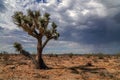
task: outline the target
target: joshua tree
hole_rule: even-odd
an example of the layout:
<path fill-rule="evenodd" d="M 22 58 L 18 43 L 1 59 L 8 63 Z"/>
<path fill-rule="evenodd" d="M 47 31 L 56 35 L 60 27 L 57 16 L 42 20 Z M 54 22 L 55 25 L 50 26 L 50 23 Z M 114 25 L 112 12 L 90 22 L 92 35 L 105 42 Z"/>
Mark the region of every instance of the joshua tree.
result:
<path fill-rule="evenodd" d="M 53 39 L 57 40 L 59 36 L 59 32 L 58 34 L 56 27 L 57 29 L 57 25 L 53 22 L 50 22 L 50 14 L 48 13 L 44 13 L 44 15 L 42 15 L 41 16 L 40 11 L 33 11 L 29 9 L 30 10 L 28 10 L 26 15 L 24 14 L 22 13 L 24 12 L 15 12 L 13 16 L 12 17 L 14 22 L 17 26 L 21 28 L 30 35 L 37 39 L 37 55 L 36 62 L 37 60 L 37 65 L 36 67 L 40 69 L 44 69 L 48 68 L 45 64 L 42 58 L 42 52 L 47 43 L 52 39 Z M 49 26 L 51 23 L 51 28 L 48 28 L 48 24 Z M 17 49 L 23 48 L 21 47 Z"/>

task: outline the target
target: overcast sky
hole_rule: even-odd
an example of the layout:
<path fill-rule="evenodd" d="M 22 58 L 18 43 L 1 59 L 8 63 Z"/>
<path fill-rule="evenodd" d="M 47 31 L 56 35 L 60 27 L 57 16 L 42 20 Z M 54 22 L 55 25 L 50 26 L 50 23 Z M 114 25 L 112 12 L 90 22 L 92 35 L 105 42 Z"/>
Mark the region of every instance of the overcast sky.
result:
<path fill-rule="evenodd" d="M 70 0 L 0 0 L 0 51 L 3 51 L 14 52 L 13 44 L 15 41 L 19 42 L 23 45 L 25 49 L 29 51 L 36 52 L 36 40 L 32 37 L 23 32 L 22 29 L 17 28 L 17 26 L 13 24 L 11 16 L 12 16 L 15 11 L 22 11 L 25 13 L 27 9 L 38 10 L 42 11 L 40 12 L 42 13 L 47 12 L 51 14 L 51 21 L 55 21 L 56 22 L 58 26 L 58 30 L 60 33 L 60 37 L 58 41 L 53 41 L 55 40 L 50 41 L 46 48 L 44 49 L 44 53 L 68 53 L 70 52 L 83 54 L 84 53 L 90 53 L 94 52 L 99 53 L 99 52 L 108 53 L 116 53 L 120 52 L 120 25 L 120 0 Z"/>

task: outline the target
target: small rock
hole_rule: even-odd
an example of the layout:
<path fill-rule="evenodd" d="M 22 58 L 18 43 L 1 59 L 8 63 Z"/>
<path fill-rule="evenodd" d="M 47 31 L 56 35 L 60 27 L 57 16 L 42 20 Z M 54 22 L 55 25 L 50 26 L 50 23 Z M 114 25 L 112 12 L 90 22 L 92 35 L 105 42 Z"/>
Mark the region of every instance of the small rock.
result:
<path fill-rule="evenodd" d="M 13 66 L 9 66 L 9 69 L 15 69 L 15 65 L 11 65 Z"/>
<path fill-rule="evenodd" d="M 42 77 L 41 76 L 39 73 L 35 73 L 33 76 L 33 77 L 38 78 Z"/>
<path fill-rule="evenodd" d="M 89 62 L 85 65 L 88 66 L 92 66 L 94 65 L 90 62 Z"/>

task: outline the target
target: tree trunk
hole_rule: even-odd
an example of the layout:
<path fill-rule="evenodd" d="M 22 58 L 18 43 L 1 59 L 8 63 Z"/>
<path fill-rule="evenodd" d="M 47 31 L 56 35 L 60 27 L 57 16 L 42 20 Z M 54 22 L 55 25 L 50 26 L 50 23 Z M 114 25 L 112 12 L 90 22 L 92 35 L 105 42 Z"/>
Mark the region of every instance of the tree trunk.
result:
<path fill-rule="evenodd" d="M 43 50 L 42 45 L 42 41 L 40 40 L 38 40 L 37 49 L 37 61 L 38 65 L 35 67 L 38 69 L 48 69 L 48 68 L 45 63 L 43 59 L 42 58 L 42 52 Z"/>

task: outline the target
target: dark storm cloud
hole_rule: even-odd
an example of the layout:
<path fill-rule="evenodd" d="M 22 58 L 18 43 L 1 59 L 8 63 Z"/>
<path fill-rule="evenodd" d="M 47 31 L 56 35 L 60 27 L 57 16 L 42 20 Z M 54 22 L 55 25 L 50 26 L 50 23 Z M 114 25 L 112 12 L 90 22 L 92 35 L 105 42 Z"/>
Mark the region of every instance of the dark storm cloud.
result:
<path fill-rule="evenodd" d="M 0 26 L 0 31 L 4 30 L 5 29 Z"/>
<path fill-rule="evenodd" d="M 118 0 L 95 0 L 101 3 L 107 7 L 108 8 L 115 8 L 120 7 L 120 1 Z"/>
<path fill-rule="evenodd" d="M 116 42 L 120 42 L 120 36 L 119 38 L 120 31 L 120 27 L 119 29 L 118 25 L 114 24 L 116 23 L 110 24 L 109 19 L 103 19 L 101 20 L 94 20 L 93 23 L 94 21 L 94 25 L 92 25 L 96 27 L 95 28 L 87 29 L 81 31 L 83 36 L 82 37 L 82 42 L 90 44 L 104 44 Z"/>
<path fill-rule="evenodd" d="M 85 25 L 89 27 L 85 29 L 77 29 L 76 26 L 66 27 L 65 31 L 60 35 L 65 36 L 60 39 L 63 39 L 73 41 L 77 41 L 79 43 L 90 44 L 96 45 L 101 44 L 106 44 L 116 42 L 120 43 L 120 36 L 119 38 L 120 30 L 120 15 L 119 13 L 117 14 L 111 18 L 106 17 L 102 18 L 97 17 L 99 18 L 93 16 L 89 17 L 84 24 Z M 91 22 L 91 24 L 88 23 Z M 81 25 L 82 24 L 78 25 L 81 26 Z M 67 35 L 67 39 L 66 37 Z M 74 34 L 76 35 L 73 35 Z"/>
<path fill-rule="evenodd" d="M 114 16 L 113 19 L 119 24 L 120 24 L 120 12 Z"/>
<path fill-rule="evenodd" d="M 3 0 L 0 0 L 0 12 L 2 12 L 7 8 L 5 8 Z"/>
<path fill-rule="evenodd" d="M 43 1 L 41 2 L 46 3 L 46 0 L 37 0 L 35 1 L 40 2 Z"/>

